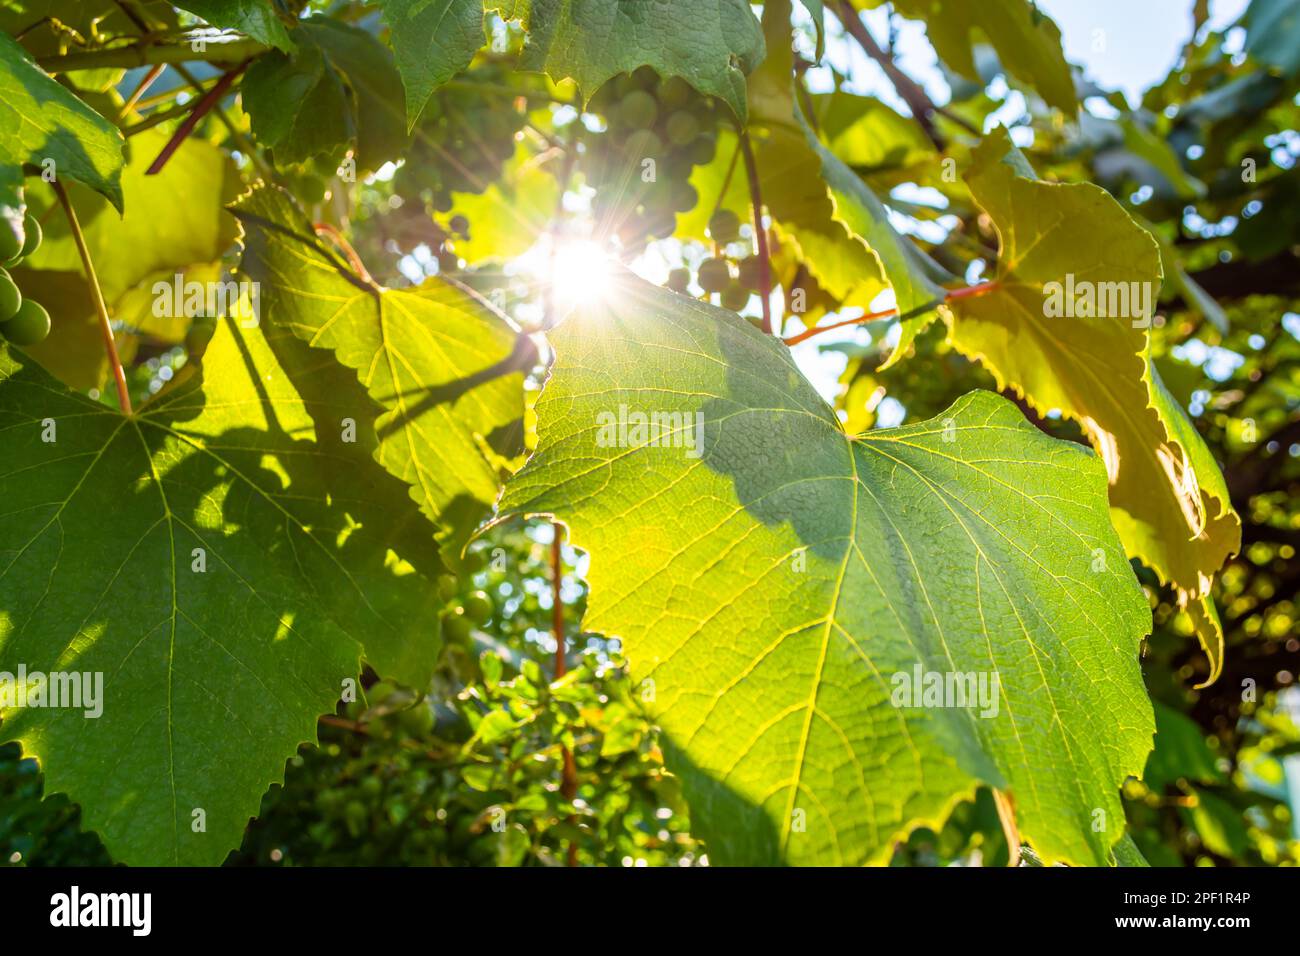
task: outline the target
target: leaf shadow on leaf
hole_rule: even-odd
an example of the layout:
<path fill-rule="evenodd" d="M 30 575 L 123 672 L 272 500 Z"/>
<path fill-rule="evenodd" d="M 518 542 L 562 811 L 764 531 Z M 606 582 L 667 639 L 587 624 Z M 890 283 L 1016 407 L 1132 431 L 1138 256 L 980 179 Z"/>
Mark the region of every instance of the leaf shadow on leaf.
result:
<path fill-rule="evenodd" d="M 231 336 L 261 394 L 256 402 L 233 403 L 208 396 L 193 370 L 131 420 L 65 390 L 19 352 L 0 357 L 5 443 L 5 492 L 15 510 L 0 529 L 0 553 L 7 555 L 0 583 L 0 670 L 102 672 L 103 714 L 93 721 L 74 708 L 12 710 L 0 732 L 40 761 L 52 791 L 63 791 L 83 806 L 87 828 L 98 829 L 116 859 L 127 863 L 220 864 L 299 743 L 315 741 L 317 717 L 329 711 L 364 657 L 383 673 L 414 684 L 429 673 L 439 648 L 437 591 L 428 581 L 441 567 L 431 530 L 400 483 L 372 461 L 366 438 L 352 444 L 340 437 L 340 413 L 366 421 L 358 385 L 287 334 L 271 342 L 283 369 L 293 369 L 301 406 L 296 410 L 275 398 L 288 423 L 276 419 L 262 380 L 284 389 L 283 375 L 267 372 L 261 335 L 225 321 L 218 334 Z M 41 422 L 52 417 L 59 425 L 57 445 L 40 441 Z M 239 377 L 237 360 L 210 371 L 210 377 Z M 193 808 L 206 812 L 206 832 L 191 830 Z"/>

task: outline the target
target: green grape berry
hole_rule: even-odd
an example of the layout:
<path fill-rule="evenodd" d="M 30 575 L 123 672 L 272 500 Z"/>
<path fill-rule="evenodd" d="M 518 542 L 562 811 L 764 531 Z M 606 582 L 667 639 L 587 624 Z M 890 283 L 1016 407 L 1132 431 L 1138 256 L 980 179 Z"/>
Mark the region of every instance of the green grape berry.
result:
<path fill-rule="evenodd" d="M 402 729 L 409 735 L 413 737 L 421 737 L 426 736 L 432 731 L 434 724 L 434 716 L 431 708 L 426 701 L 422 701 L 413 707 L 399 712 L 398 721 Z"/>
<path fill-rule="evenodd" d="M 738 216 L 729 209 L 718 209 L 710 218 L 708 224 L 708 233 L 714 242 L 721 244 L 730 243 L 738 238 L 740 222 Z"/>
<path fill-rule="evenodd" d="M 24 219 L 25 239 L 19 254 L 19 258 L 25 258 L 36 252 L 42 242 L 43 234 L 40 223 L 29 213 Z"/>
<path fill-rule="evenodd" d="M 750 296 L 750 291 L 737 282 L 732 282 L 722 291 L 720 300 L 722 307 L 734 312 L 739 312 L 748 303 Z"/>
<path fill-rule="evenodd" d="M 13 281 L 8 272 L 0 267 L 0 323 L 16 314 L 22 303 L 22 296 L 17 284 Z"/>
<path fill-rule="evenodd" d="M 664 128 L 668 140 L 673 146 L 684 147 L 692 143 L 700 133 L 700 125 L 698 119 L 688 110 L 679 110 L 669 116 Z"/>
<path fill-rule="evenodd" d="M 749 256 L 740 260 L 737 265 L 738 273 L 738 282 L 744 287 L 751 290 L 758 290 L 760 275 L 760 259 L 756 256 Z"/>
<path fill-rule="evenodd" d="M 618 107 L 618 117 L 623 126 L 633 129 L 646 129 L 653 125 L 658 115 L 658 106 L 653 96 L 644 90 L 637 89 L 627 94 L 620 101 Z"/>
<path fill-rule="evenodd" d="M 443 635 L 446 642 L 464 646 L 469 644 L 473 628 L 471 621 L 464 614 L 451 614 L 444 617 L 442 624 Z"/>
<path fill-rule="evenodd" d="M 216 331 L 216 318 L 205 316 L 196 317 L 186 335 L 185 344 L 187 352 L 191 358 L 200 358 L 205 352 Z"/>
<path fill-rule="evenodd" d="M 51 322 L 48 312 L 38 303 L 30 299 L 24 299 L 12 316 L 0 324 L 0 334 L 14 344 L 21 346 L 32 346 L 40 343 L 49 335 Z"/>
<path fill-rule="evenodd" d="M 314 205 L 321 202 L 325 199 L 327 188 L 323 179 L 317 176 L 308 174 L 300 177 L 297 183 L 298 196 L 308 205 Z"/>
<path fill-rule="evenodd" d="M 693 90 L 689 83 L 677 76 L 664 78 L 658 85 L 658 96 L 660 103 L 669 108 L 680 107 L 688 103 L 692 98 Z"/>
<path fill-rule="evenodd" d="M 693 165 L 705 165 L 712 162 L 716 153 L 717 141 L 714 135 L 706 133 L 699 136 L 690 144 L 688 155 Z"/>
<path fill-rule="evenodd" d="M 459 583 L 457 578 L 453 575 L 447 574 L 439 575 L 438 582 L 438 588 L 440 597 L 444 601 L 449 601 L 455 597 L 459 590 Z"/>
<path fill-rule="evenodd" d="M 9 263 L 18 257 L 22 247 L 11 222 L 0 223 L 0 263 Z"/>
<path fill-rule="evenodd" d="M 720 293 L 731 284 L 730 266 L 726 259 L 718 258 L 711 258 L 703 261 L 698 268 L 697 281 L 706 293 Z"/>
<path fill-rule="evenodd" d="M 463 608 L 465 616 L 475 623 L 481 626 L 486 624 L 492 617 L 494 613 L 494 606 L 490 597 L 484 591 L 475 591 L 468 595 L 463 602 Z"/>
<path fill-rule="evenodd" d="M 637 161 L 647 158 L 657 158 L 663 154 L 663 145 L 661 139 L 652 130 L 644 129 L 635 132 L 628 137 L 624 145 L 626 155 Z"/>
<path fill-rule="evenodd" d="M 675 268 L 669 272 L 667 280 L 667 287 L 673 291 L 684 294 L 688 291 L 690 280 L 690 273 L 688 269 L 684 268 Z"/>
<path fill-rule="evenodd" d="M 372 706 L 381 703 L 396 692 L 396 686 L 389 682 L 381 680 L 372 685 L 367 691 L 367 698 Z"/>

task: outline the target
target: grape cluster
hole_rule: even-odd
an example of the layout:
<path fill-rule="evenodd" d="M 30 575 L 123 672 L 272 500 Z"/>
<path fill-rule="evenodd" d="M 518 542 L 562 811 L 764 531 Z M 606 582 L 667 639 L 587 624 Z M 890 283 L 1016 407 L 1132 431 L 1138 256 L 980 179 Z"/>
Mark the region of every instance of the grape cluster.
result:
<path fill-rule="evenodd" d="M 452 192 L 480 193 L 501 176 L 504 165 L 514 155 L 516 134 L 524 126 L 526 115 L 488 83 L 505 78 L 485 67 L 474 72 L 485 82 L 481 89 L 470 83 L 443 85 L 428 102 L 415 128 L 414 140 L 406 162 L 396 177 L 400 191 L 406 194 L 427 194 L 427 200 L 436 212 L 446 213 L 453 207 Z"/>
<path fill-rule="evenodd" d="M 713 99 L 700 94 L 679 77 L 662 78 L 647 66 L 611 79 L 596 92 L 589 108 L 606 119 L 607 133 L 589 138 L 582 165 L 587 183 L 598 191 L 592 207 L 600 227 L 616 234 L 626 249 L 650 238 L 665 238 L 673 233 L 677 213 L 693 209 L 699 197 L 689 181 L 692 167 L 712 161 L 717 147 L 717 126 L 722 110 Z"/>
<path fill-rule="evenodd" d="M 42 240 L 42 232 L 38 222 L 29 214 L 24 220 L 25 241 L 20 244 L 12 229 L 0 225 L 0 337 L 20 346 L 36 345 L 48 336 L 51 326 L 50 316 L 43 306 L 29 298 L 24 298 L 6 268 L 15 266 L 38 249 Z"/>
<path fill-rule="evenodd" d="M 722 307 L 738 312 L 748 303 L 751 294 L 759 292 L 760 260 L 756 255 L 734 256 L 728 254 L 726 247 L 740 239 L 740 220 L 735 213 L 727 209 L 719 209 L 710 217 L 708 231 L 717 251 L 714 257 L 704 259 L 697 268 L 695 278 L 706 295 L 718 294 Z M 667 287 L 681 294 L 688 294 L 692 276 L 689 268 L 681 267 L 670 271 L 667 282 Z"/>

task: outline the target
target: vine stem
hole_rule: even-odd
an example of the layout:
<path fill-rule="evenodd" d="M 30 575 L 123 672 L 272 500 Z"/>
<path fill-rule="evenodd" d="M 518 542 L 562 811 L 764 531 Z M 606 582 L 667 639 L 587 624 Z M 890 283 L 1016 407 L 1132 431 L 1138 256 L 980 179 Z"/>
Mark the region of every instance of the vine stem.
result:
<path fill-rule="evenodd" d="M 72 204 L 61 182 L 55 179 L 51 184 L 63 208 L 82 263 L 90 290 L 93 304 L 99 319 L 105 349 L 113 376 L 120 405 L 124 415 L 131 416 L 133 412 L 124 372 L 116 346 L 110 320 L 90 254 Z"/>
<path fill-rule="evenodd" d="M 559 523 L 552 521 L 553 537 L 551 547 L 552 585 L 552 622 L 556 643 L 554 671 L 557 680 L 567 672 L 565 627 L 562 597 L 563 564 L 562 547 L 562 529 Z M 577 791 L 577 776 L 576 765 L 571 749 L 561 744 L 562 762 L 561 794 L 568 800 L 573 801 Z M 577 866 L 577 843 L 570 840 L 567 851 L 567 866 Z"/>
<path fill-rule="evenodd" d="M 1021 854 L 1021 839 L 1015 817 L 1014 803 L 1010 793 L 994 788 L 992 792 L 999 819 L 1007 842 L 1009 855 L 1008 866 L 1014 867 L 1019 865 Z"/>
<path fill-rule="evenodd" d="M 944 303 L 960 299 L 980 296 L 996 290 L 999 286 L 997 280 L 968 287 L 948 290 L 943 298 L 931 300 L 900 315 L 899 310 L 894 308 L 868 313 L 856 318 L 810 328 L 781 340 L 788 346 L 793 346 L 822 333 L 844 327 L 859 325 L 894 317 L 905 319 L 922 314 Z"/>
<path fill-rule="evenodd" d="M 155 175 L 160 172 L 174 153 L 193 130 L 202 117 L 213 109 L 251 62 L 251 58 L 244 60 L 235 67 L 223 74 L 219 80 L 196 102 L 192 110 L 165 145 L 144 175 Z"/>
<path fill-rule="evenodd" d="M 368 271 L 355 249 L 335 226 L 326 222 L 316 222 L 312 225 L 316 234 L 327 236 L 344 254 L 353 270 L 363 281 L 372 286 L 376 286 L 374 279 Z"/>
<path fill-rule="evenodd" d="M 238 62 L 265 52 L 268 48 L 259 42 L 242 38 L 236 40 L 222 41 L 208 38 L 205 50 L 196 50 L 191 43 L 167 44 L 140 42 L 122 46 L 38 58 L 38 65 L 50 74 L 104 68 L 126 68 L 186 62 Z"/>
<path fill-rule="evenodd" d="M 759 292 L 762 304 L 762 330 L 766 335 L 774 332 L 771 313 L 771 281 L 769 253 L 766 230 L 763 225 L 763 203 L 759 178 L 750 140 L 747 130 L 740 130 L 739 135 L 740 147 L 744 158 L 749 186 L 759 262 Z"/>
<path fill-rule="evenodd" d="M 166 68 L 166 64 L 155 64 L 145 75 L 132 93 L 124 103 L 118 114 L 118 122 L 122 121 L 136 106 L 141 98 Z"/>

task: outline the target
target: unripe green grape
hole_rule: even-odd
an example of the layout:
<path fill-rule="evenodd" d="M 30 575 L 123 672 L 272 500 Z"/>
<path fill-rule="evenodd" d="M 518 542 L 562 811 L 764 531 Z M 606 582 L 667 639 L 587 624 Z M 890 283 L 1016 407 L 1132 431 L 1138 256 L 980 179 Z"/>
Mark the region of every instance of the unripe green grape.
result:
<path fill-rule="evenodd" d="M 659 81 L 659 77 L 655 70 L 647 65 L 644 65 L 637 68 L 632 75 L 637 87 L 642 90 L 651 91 L 657 88 Z"/>
<path fill-rule="evenodd" d="M 688 154 L 693 165 L 706 165 L 714 159 L 717 143 L 716 136 L 710 133 L 704 133 L 696 138 L 689 147 Z"/>
<path fill-rule="evenodd" d="M 716 211 L 710 218 L 708 224 L 708 234 L 715 243 L 725 244 L 731 242 L 738 238 L 740 225 L 738 216 L 730 210 L 724 208 Z"/>
<path fill-rule="evenodd" d="M 690 282 L 690 271 L 685 268 L 675 268 L 669 272 L 666 285 L 671 290 L 683 294 L 687 293 Z"/>
<path fill-rule="evenodd" d="M 40 224 L 31 214 L 27 214 L 24 220 L 25 240 L 19 254 L 19 258 L 25 258 L 33 254 L 40 246 L 43 238 L 43 234 Z"/>
<path fill-rule="evenodd" d="M 674 181 L 670 191 L 670 206 L 676 212 L 685 212 L 695 207 L 698 200 L 698 193 L 688 181 L 679 179 Z"/>
<path fill-rule="evenodd" d="M 494 606 L 490 597 L 484 591 L 475 591 L 465 597 L 463 604 L 463 610 L 466 617 L 476 624 L 481 626 L 486 624 L 492 617 L 494 612 Z"/>
<path fill-rule="evenodd" d="M 201 316 L 195 318 L 186 335 L 185 344 L 188 355 L 195 359 L 202 357 L 215 333 L 216 329 L 216 317 Z"/>
<path fill-rule="evenodd" d="M 631 134 L 625 142 L 624 148 L 627 156 L 638 162 L 646 158 L 653 158 L 657 160 L 663 155 L 663 145 L 656 133 L 649 129 L 641 129 Z"/>
<path fill-rule="evenodd" d="M 422 701 L 415 706 L 401 712 L 398 716 L 399 723 L 403 730 L 413 737 L 425 737 L 432 731 L 434 724 L 434 716 L 432 710 L 426 701 Z"/>
<path fill-rule="evenodd" d="M 669 116 L 664 128 L 668 141 L 675 146 L 682 147 L 692 143 L 700 133 L 700 125 L 698 119 L 690 112 L 686 110 L 678 110 Z"/>
<path fill-rule="evenodd" d="M 652 95 L 643 90 L 634 90 L 620 100 L 617 112 L 618 118 L 623 125 L 632 129 L 646 129 L 653 125 L 658 114 L 658 107 Z"/>
<path fill-rule="evenodd" d="M 700 265 L 697 272 L 697 280 L 700 286 L 708 293 L 720 293 L 730 285 L 731 281 L 730 266 L 726 259 L 719 258 L 711 258 L 703 261 Z"/>
<path fill-rule="evenodd" d="M 483 571 L 487 565 L 487 559 L 481 550 L 466 551 L 463 561 L 466 568 L 470 573 L 477 573 Z"/>
<path fill-rule="evenodd" d="M 0 324 L 0 334 L 14 344 L 21 346 L 32 346 L 40 343 L 49 335 L 51 322 L 48 312 L 38 303 L 30 299 L 24 299 L 12 316 Z"/>
<path fill-rule="evenodd" d="M 22 246 L 14 230 L 12 223 L 8 222 L 0 222 L 0 263 L 9 263 L 19 256 Z"/>
<path fill-rule="evenodd" d="M 760 259 L 756 256 L 749 256 L 740 260 L 737 265 L 738 269 L 738 280 L 741 285 L 748 289 L 754 290 L 758 289 L 760 273 Z"/>
<path fill-rule="evenodd" d="M 17 285 L 6 270 L 0 267 L 0 322 L 7 320 L 17 312 L 22 303 L 22 295 Z"/>
<path fill-rule="evenodd" d="M 675 108 L 685 105 L 692 99 L 694 91 L 690 84 L 680 77 L 673 76 L 664 79 L 659 83 L 657 92 L 660 103 L 668 108 Z"/>
<path fill-rule="evenodd" d="M 468 618 L 461 614 L 452 614 L 444 617 L 442 624 L 443 637 L 446 642 L 464 646 L 469 644 L 473 629 L 472 624 Z"/>
<path fill-rule="evenodd" d="M 459 590 L 459 583 L 457 578 L 453 575 L 447 574 L 439 575 L 438 582 L 438 586 L 439 594 L 444 602 L 449 601 L 456 596 Z"/>
<path fill-rule="evenodd" d="M 722 291 L 720 300 L 722 307 L 734 312 L 739 312 L 748 303 L 750 296 L 750 291 L 736 282 L 732 282 Z"/>
<path fill-rule="evenodd" d="M 372 685 L 366 692 L 368 700 L 372 706 L 381 703 L 396 692 L 396 686 L 390 682 L 381 680 Z"/>
<path fill-rule="evenodd" d="M 326 184 L 320 177 L 310 174 L 301 176 L 297 181 L 296 188 L 299 196 L 306 205 L 314 205 L 323 201 L 326 194 Z"/>

